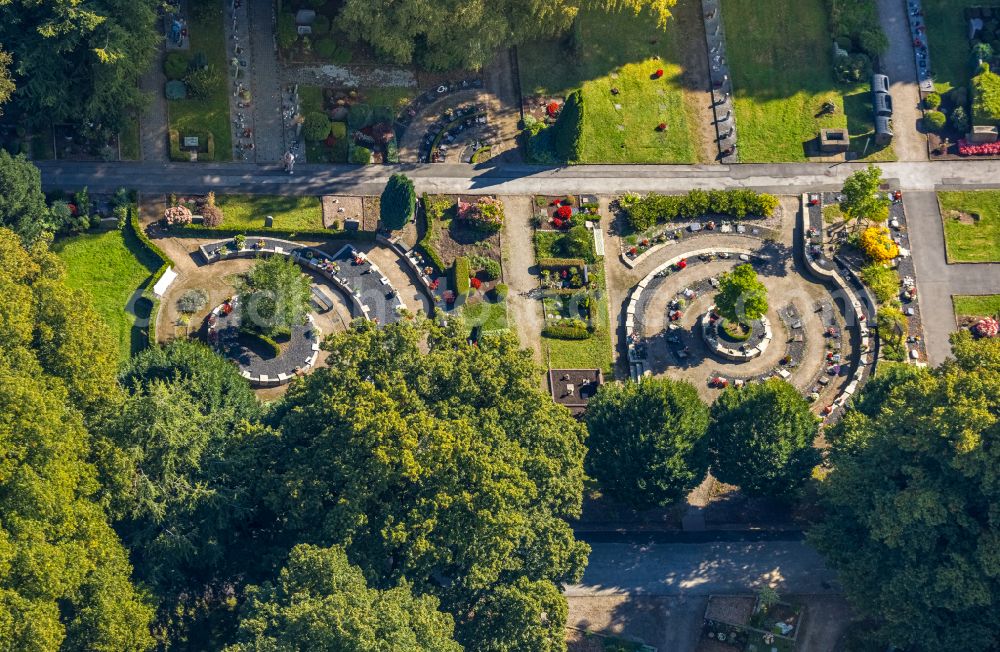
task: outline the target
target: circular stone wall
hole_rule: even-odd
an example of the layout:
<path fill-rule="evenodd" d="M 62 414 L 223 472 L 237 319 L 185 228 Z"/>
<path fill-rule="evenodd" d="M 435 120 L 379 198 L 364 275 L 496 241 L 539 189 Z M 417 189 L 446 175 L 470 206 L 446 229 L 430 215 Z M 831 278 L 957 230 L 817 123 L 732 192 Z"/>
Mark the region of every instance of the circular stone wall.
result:
<path fill-rule="evenodd" d="M 748 361 L 759 357 L 768 347 L 772 339 L 772 334 L 770 322 L 766 316 L 751 321 L 751 333 L 746 342 L 739 344 L 727 342 L 724 337 L 720 337 L 719 329 L 723 319 L 714 317 L 715 305 L 712 305 L 702 316 L 700 320 L 702 338 L 712 353 L 728 360 L 736 362 Z"/>

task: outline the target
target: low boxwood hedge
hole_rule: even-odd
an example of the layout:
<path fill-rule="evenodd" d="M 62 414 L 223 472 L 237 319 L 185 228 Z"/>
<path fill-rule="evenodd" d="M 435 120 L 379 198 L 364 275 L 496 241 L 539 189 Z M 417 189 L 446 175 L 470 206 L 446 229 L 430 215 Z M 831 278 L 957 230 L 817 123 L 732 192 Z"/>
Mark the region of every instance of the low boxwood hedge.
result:
<path fill-rule="evenodd" d="M 590 338 L 593 334 L 586 327 L 560 324 L 555 324 L 544 327 L 542 331 L 542 336 L 554 339 L 575 340 L 582 340 Z"/>
<path fill-rule="evenodd" d="M 470 290 L 470 275 L 471 267 L 469 259 L 463 256 L 459 256 L 454 262 L 452 269 L 452 284 L 457 295 L 467 295 Z"/>

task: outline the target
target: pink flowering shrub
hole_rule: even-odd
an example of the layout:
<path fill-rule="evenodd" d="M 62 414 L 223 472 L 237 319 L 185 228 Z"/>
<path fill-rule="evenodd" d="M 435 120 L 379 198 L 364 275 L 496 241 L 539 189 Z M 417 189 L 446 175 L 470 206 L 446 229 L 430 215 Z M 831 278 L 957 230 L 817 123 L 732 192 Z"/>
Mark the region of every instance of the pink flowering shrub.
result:
<path fill-rule="evenodd" d="M 175 206 L 167 209 L 164 214 L 164 218 L 168 225 L 186 225 L 192 223 L 192 213 L 186 206 Z"/>

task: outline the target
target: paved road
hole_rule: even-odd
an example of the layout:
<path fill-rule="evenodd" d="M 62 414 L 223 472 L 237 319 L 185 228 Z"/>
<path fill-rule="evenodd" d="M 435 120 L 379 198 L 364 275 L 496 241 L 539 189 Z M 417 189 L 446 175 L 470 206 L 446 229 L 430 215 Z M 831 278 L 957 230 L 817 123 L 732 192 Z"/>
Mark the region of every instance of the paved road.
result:
<path fill-rule="evenodd" d="M 877 4 L 881 23 L 889 40 L 889 49 L 880 57 L 881 69 L 890 79 L 890 92 L 893 102 L 893 128 L 894 134 L 893 147 L 899 159 L 903 161 L 928 160 L 926 138 L 918 129 L 918 121 L 923 117 L 918 105 L 920 100 L 914 53 L 909 24 L 904 0 L 878 0 Z"/>
<path fill-rule="evenodd" d="M 773 583 L 781 593 L 839 593 L 834 573 L 827 568 L 818 553 L 803 541 L 764 541 L 760 542 L 669 543 L 665 544 L 593 543 L 588 567 L 580 584 L 565 586 L 564 593 L 569 596 L 628 594 L 639 595 L 705 595 L 717 593 L 746 592 L 765 583 Z"/>
<path fill-rule="evenodd" d="M 418 192 L 466 193 L 481 192 L 516 195 L 582 193 L 614 195 L 626 191 L 685 191 L 694 188 L 714 189 L 744 187 L 791 195 L 812 190 L 839 190 L 845 178 L 864 164 L 847 163 L 837 164 L 817 163 L 668 166 L 646 165 L 602 165 L 553 168 L 526 165 L 408 164 L 393 166 L 302 165 L 293 176 L 285 174 L 276 166 L 259 166 L 251 164 L 163 164 L 132 162 L 117 163 L 38 161 L 45 187 L 75 189 L 85 185 L 97 193 L 125 186 L 146 192 L 236 192 L 266 194 L 289 194 L 380 193 L 391 173 L 403 171 L 414 178 Z M 887 178 L 897 180 L 903 190 L 1000 188 L 1000 161 L 965 160 L 941 162 L 904 162 L 881 164 Z"/>

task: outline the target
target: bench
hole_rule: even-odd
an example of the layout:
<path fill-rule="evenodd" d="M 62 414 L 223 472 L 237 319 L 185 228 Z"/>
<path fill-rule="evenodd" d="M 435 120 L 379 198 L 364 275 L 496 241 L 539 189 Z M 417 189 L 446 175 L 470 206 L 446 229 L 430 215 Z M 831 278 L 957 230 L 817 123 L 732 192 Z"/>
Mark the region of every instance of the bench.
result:
<path fill-rule="evenodd" d="M 329 311 L 334 307 L 334 303 L 326 293 L 322 289 L 315 285 L 311 286 L 312 299 L 315 304 L 324 311 Z"/>

